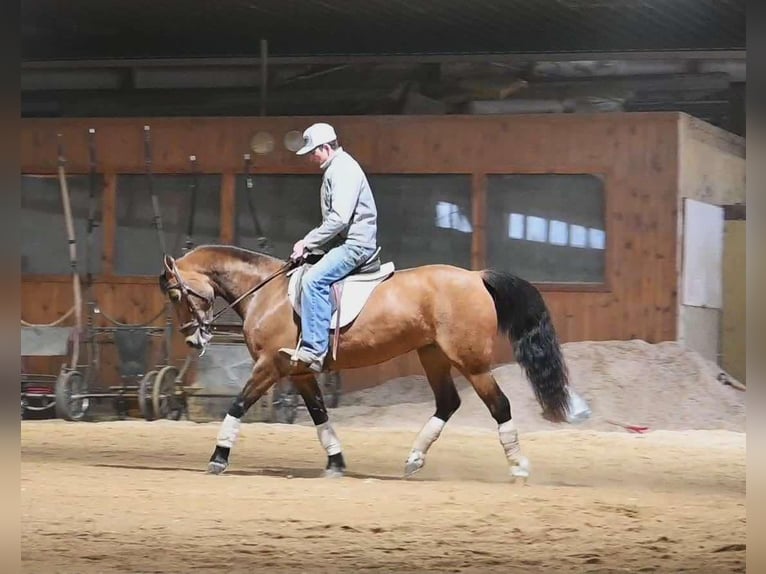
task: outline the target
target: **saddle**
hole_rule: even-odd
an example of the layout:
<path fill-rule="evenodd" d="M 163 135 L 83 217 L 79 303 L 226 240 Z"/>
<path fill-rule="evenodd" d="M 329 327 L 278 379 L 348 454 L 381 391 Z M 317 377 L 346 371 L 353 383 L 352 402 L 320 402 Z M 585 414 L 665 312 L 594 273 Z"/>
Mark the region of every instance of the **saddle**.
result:
<path fill-rule="evenodd" d="M 332 285 L 330 297 L 333 310 L 330 331 L 333 340 L 332 347 L 332 357 L 336 360 L 340 330 L 354 321 L 377 286 L 392 275 L 396 269 L 393 261 L 382 264 L 379 257 L 381 248 L 379 246 L 372 255 L 344 278 Z M 302 281 L 305 273 L 324 256 L 324 252 L 312 252 L 306 258 L 304 263 L 299 267 L 289 272 L 288 297 L 295 312 L 299 317 L 301 313 L 301 301 Z"/>

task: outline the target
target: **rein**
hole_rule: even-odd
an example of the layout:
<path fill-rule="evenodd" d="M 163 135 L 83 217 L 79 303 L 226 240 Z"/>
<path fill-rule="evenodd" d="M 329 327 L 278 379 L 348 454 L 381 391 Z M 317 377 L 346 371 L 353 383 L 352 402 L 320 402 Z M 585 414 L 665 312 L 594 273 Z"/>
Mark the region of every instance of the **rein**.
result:
<path fill-rule="evenodd" d="M 287 262 L 275 272 L 237 298 L 231 303 L 227 304 L 227 306 L 217 312 L 210 321 L 211 324 L 226 311 L 238 303 L 264 286 L 269 282 L 278 276 L 288 271 L 293 267 L 295 263 L 292 259 Z"/>
<path fill-rule="evenodd" d="M 206 321 L 200 309 L 193 305 L 189 299 L 189 295 L 193 295 L 203 300 L 207 300 L 207 298 L 190 287 L 184 282 L 174 262 L 169 269 L 173 275 L 178 285 L 175 287 L 169 287 L 168 290 L 175 288 L 179 289 L 186 300 L 192 313 L 193 319 L 180 327 L 182 331 L 186 328 L 195 324 L 200 328 L 208 330 L 214 321 L 216 320 L 224 313 L 248 296 L 259 290 L 272 280 L 290 270 L 298 261 L 290 259 L 276 271 L 238 297 L 233 301 L 220 310 L 208 321 Z"/>

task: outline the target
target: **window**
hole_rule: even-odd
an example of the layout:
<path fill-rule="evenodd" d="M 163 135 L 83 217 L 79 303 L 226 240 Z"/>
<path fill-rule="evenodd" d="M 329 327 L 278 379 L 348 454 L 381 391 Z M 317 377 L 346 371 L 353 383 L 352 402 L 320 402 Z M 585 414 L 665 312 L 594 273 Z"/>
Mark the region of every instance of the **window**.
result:
<path fill-rule="evenodd" d="M 487 256 L 489 266 L 510 271 L 528 280 L 536 282 L 577 283 L 604 283 L 606 238 L 604 216 L 604 191 L 602 182 L 598 177 L 586 174 L 565 175 L 551 174 L 530 175 L 489 175 L 487 182 L 487 231 L 488 235 Z"/>
<path fill-rule="evenodd" d="M 381 248 L 381 260 L 394 262 L 399 269 L 430 263 L 451 263 L 470 268 L 472 232 L 470 205 L 470 176 L 418 175 L 368 175 L 378 209 L 378 242 Z M 295 242 L 321 223 L 320 193 L 321 175 L 252 175 L 252 188 L 247 188 L 247 179 L 244 175 L 237 178 L 236 244 L 249 249 L 264 250 L 258 240 L 260 236 L 267 237 L 272 247 L 271 254 L 281 258 L 288 258 Z"/>
<path fill-rule="evenodd" d="M 397 175 L 372 175 L 368 176 L 375 198 L 378 211 L 378 240 L 383 261 L 393 261 L 399 269 L 434 263 L 451 264 L 471 269 L 472 220 L 471 207 L 471 177 L 462 175 Z"/>
<path fill-rule="evenodd" d="M 241 247 L 257 251 L 266 251 L 275 256 L 284 259 L 290 256 L 294 243 L 303 237 L 312 229 L 321 223 L 320 193 L 321 175 L 253 175 L 250 179 L 253 187 L 247 187 L 247 176 L 242 175 L 236 178 L 236 199 L 235 244 Z M 269 240 L 268 248 L 259 240 L 262 236 Z"/>
<path fill-rule="evenodd" d="M 157 231 L 154 224 L 154 212 L 149 184 L 144 174 L 119 175 L 117 181 L 115 255 L 115 273 L 119 275 L 158 275 L 162 270 L 162 251 Z M 152 186 L 158 196 L 166 246 L 172 256 L 182 256 L 191 216 L 193 188 L 196 178 L 192 174 L 170 175 L 153 175 Z M 192 233 L 193 246 L 219 243 L 220 233 L 220 175 L 198 175 L 196 179 L 197 188 Z"/>
<path fill-rule="evenodd" d="M 23 175 L 21 179 L 21 272 L 28 274 L 71 274 L 67 231 L 58 176 L 47 176 Z M 100 274 L 102 257 L 101 200 L 103 181 L 101 174 L 95 178 L 93 207 L 95 211 L 93 217 L 95 225 L 89 243 L 87 234 L 90 203 L 90 175 L 69 175 L 66 179 L 75 231 L 78 271 L 85 274 L 89 269 L 92 274 Z"/>

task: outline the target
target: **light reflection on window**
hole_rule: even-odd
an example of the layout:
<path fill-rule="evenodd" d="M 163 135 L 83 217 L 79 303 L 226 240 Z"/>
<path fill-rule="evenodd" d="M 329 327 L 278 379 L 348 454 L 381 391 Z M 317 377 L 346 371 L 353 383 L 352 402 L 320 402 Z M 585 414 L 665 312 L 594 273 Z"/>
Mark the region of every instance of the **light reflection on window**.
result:
<path fill-rule="evenodd" d="M 602 250 L 605 249 L 606 243 L 605 231 L 597 228 L 587 228 L 581 225 L 573 224 L 558 220 L 550 220 L 537 216 L 531 216 L 512 212 L 508 216 L 508 238 L 539 242 L 546 242 L 553 245 Z"/>
<path fill-rule="evenodd" d="M 588 243 L 589 247 L 596 249 L 605 249 L 605 231 L 600 229 L 594 228 L 588 228 Z"/>
<path fill-rule="evenodd" d="M 436 205 L 436 212 L 435 223 L 436 227 L 448 229 L 453 229 L 465 233 L 472 233 L 472 227 L 467 216 L 461 212 L 459 206 L 450 202 L 438 201 Z"/>
<path fill-rule="evenodd" d="M 574 247 L 579 247 L 584 248 L 587 244 L 587 232 L 585 227 L 580 225 L 570 225 L 570 231 L 571 231 L 569 244 Z"/>
<path fill-rule="evenodd" d="M 555 245 L 568 245 L 568 224 L 565 222 L 557 220 L 552 220 L 550 221 L 548 242 Z"/>
<path fill-rule="evenodd" d="M 525 216 L 521 214 L 515 213 L 511 213 L 509 219 L 509 237 L 513 239 L 524 239 L 524 224 Z"/>
<path fill-rule="evenodd" d="M 526 239 L 530 241 L 541 242 L 546 242 L 548 234 L 547 231 L 547 219 L 534 216 L 527 216 L 526 221 Z"/>

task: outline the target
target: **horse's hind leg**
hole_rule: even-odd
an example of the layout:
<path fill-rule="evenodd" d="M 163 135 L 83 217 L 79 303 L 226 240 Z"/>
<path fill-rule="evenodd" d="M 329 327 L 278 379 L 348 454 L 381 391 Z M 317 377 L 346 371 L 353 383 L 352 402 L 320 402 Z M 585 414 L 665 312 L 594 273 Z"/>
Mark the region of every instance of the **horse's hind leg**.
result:
<path fill-rule="evenodd" d="M 228 466 L 230 452 L 236 441 L 240 430 L 241 419 L 251 406 L 266 393 L 273 384 L 279 380 L 280 376 L 272 360 L 264 358 L 258 360 L 254 366 L 251 376 L 241 391 L 234 400 L 222 423 L 217 436 L 216 446 L 208 465 L 208 472 L 212 474 L 221 474 Z"/>
<path fill-rule="evenodd" d="M 439 437 L 445 424 L 460 406 L 460 398 L 451 375 L 451 362 L 441 349 L 435 345 L 431 345 L 418 350 L 419 357 L 435 397 L 436 409 L 434 414 L 427 422 L 421 430 L 415 440 L 405 466 L 405 477 L 409 477 L 422 468 L 425 463 L 425 457 L 430 447 Z"/>
<path fill-rule="evenodd" d="M 517 430 L 511 416 L 511 408 L 509 400 L 502 391 L 489 370 L 478 374 L 464 373 L 480 397 L 488 408 L 492 416 L 498 424 L 498 431 L 499 439 L 510 465 L 510 475 L 512 479 L 521 479 L 526 481 L 530 471 L 528 458 L 521 453 Z"/>
<path fill-rule="evenodd" d="M 292 376 L 292 380 L 303 399 L 316 428 L 318 437 L 328 456 L 327 464 L 325 469 L 324 476 L 329 477 L 342 477 L 346 468 L 340 442 L 331 425 L 321 391 L 314 375 Z"/>

